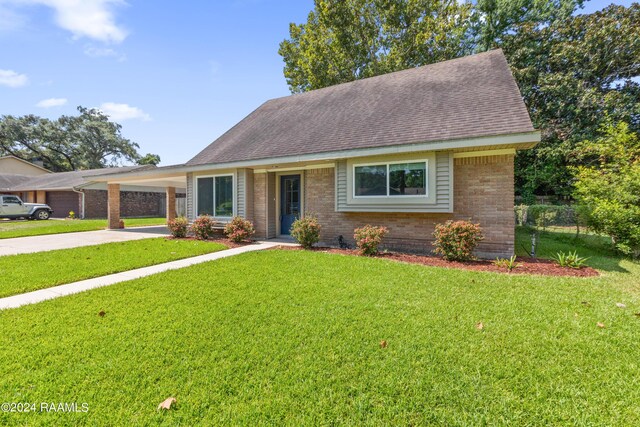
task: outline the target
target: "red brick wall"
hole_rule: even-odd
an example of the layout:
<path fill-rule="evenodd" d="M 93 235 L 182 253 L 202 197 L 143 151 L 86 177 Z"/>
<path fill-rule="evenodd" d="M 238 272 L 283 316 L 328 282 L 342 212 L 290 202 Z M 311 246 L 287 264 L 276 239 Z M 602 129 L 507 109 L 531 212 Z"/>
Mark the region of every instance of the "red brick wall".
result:
<path fill-rule="evenodd" d="M 385 226 L 390 230 L 385 240 L 386 247 L 419 252 L 428 252 L 432 250 L 432 235 L 436 223 L 443 222 L 449 219 L 469 219 L 480 224 L 484 231 L 485 239 L 478 248 L 478 256 L 490 257 L 512 255 L 514 247 L 513 183 L 513 155 L 457 159 L 454 162 L 454 214 L 398 213 L 351 213 L 335 212 L 335 174 L 333 168 L 311 170 L 305 171 L 305 212 L 315 214 L 322 225 L 321 240 L 326 244 L 337 245 L 337 236 L 341 235 L 353 246 L 353 229 L 368 224 Z"/>

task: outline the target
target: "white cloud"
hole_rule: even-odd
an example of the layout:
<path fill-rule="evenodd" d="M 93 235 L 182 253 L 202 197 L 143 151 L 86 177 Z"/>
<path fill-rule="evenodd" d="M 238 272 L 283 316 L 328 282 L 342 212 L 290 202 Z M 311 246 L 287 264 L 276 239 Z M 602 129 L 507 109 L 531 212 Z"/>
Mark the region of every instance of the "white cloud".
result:
<path fill-rule="evenodd" d="M 151 119 L 150 115 L 146 113 L 142 110 L 136 107 L 129 106 L 128 104 L 107 102 L 102 104 L 99 108 L 102 112 L 109 116 L 113 121 L 121 121 L 135 119 L 146 121 L 152 120 Z"/>
<path fill-rule="evenodd" d="M 85 55 L 95 58 L 115 58 L 118 62 L 122 62 L 126 60 L 126 55 L 122 54 L 115 50 L 110 48 L 101 48 L 93 46 L 87 46 L 84 51 Z"/>
<path fill-rule="evenodd" d="M 65 98 L 48 98 L 50 99 L 46 99 L 42 100 L 36 104 L 36 107 L 45 108 L 49 108 L 62 106 L 67 104 L 68 100 Z"/>
<path fill-rule="evenodd" d="M 0 69 L 0 85 L 3 85 L 14 88 L 23 86 L 28 83 L 28 78 L 25 74 L 20 74 L 12 70 L 4 70 Z"/>
<path fill-rule="evenodd" d="M 52 8 L 55 12 L 55 20 L 58 26 L 71 32 L 75 38 L 86 37 L 104 42 L 121 43 L 128 35 L 126 30 L 115 22 L 113 11 L 113 6 L 125 4 L 123 0 L 9 0 L 9 3 L 21 5 L 39 4 Z"/>

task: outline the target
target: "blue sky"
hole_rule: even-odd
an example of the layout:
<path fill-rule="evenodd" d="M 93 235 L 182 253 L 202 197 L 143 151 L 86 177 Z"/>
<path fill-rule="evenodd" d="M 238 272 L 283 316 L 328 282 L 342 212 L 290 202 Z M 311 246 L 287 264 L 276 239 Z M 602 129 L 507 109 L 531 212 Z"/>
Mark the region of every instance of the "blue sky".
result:
<path fill-rule="evenodd" d="M 77 105 L 101 108 L 123 126 L 123 135 L 140 145 L 140 152 L 160 154 L 163 165 L 183 163 L 268 99 L 289 94 L 282 70 L 283 62 L 277 52 L 280 41 L 287 37 L 289 22 L 303 23 L 313 6 L 313 0 L 217 0 L 184 2 L 164 0 L 0 0 L 0 114 L 22 115 L 31 114 L 54 118 L 62 114 L 75 114 Z M 591 0 L 583 11 L 588 13 L 602 8 L 611 1 Z M 619 0 L 614 3 L 629 5 L 632 0 Z"/>

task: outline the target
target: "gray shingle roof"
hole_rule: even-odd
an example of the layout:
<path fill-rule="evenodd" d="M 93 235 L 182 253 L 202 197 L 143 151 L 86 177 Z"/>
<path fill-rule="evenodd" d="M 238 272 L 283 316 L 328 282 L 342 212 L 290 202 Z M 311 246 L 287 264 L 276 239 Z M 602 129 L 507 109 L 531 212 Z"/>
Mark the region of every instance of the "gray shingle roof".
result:
<path fill-rule="evenodd" d="M 82 186 L 91 182 L 91 177 L 108 174 L 153 168 L 153 166 L 127 166 L 129 167 L 108 168 L 55 173 L 31 177 L 27 177 L 28 179 L 13 185 L 10 189 L 14 191 L 54 190 L 68 190 Z"/>
<path fill-rule="evenodd" d="M 0 174 L 0 192 L 8 192 L 10 188 L 23 182 L 27 181 L 34 176 L 21 175 L 17 174 Z"/>
<path fill-rule="evenodd" d="M 534 131 L 528 112 L 502 51 L 494 50 L 488 52 L 406 70 L 267 101 L 188 162 L 187 165 L 193 165 L 264 159 L 276 157 L 440 141 L 528 132 Z"/>

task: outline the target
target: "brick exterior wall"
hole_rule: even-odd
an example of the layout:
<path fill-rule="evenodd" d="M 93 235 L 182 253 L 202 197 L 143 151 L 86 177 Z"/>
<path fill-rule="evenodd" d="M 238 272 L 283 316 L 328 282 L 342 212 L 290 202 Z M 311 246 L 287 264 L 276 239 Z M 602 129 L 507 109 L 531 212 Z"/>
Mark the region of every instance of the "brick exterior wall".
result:
<path fill-rule="evenodd" d="M 166 196 L 164 193 L 143 192 L 134 192 L 120 191 L 120 214 L 122 218 L 131 217 L 158 216 L 164 216 L 164 207 Z M 103 190 L 85 190 L 85 218 L 107 218 L 107 191 Z"/>
<path fill-rule="evenodd" d="M 436 224 L 452 219 L 462 219 L 480 223 L 486 239 L 478 246 L 477 255 L 481 257 L 511 256 L 514 250 L 515 224 L 513 211 L 514 189 L 514 155 L 508 155 L 454 159 L 454 213 L 353 213 L 335 211 L 335 168 L 304 170 L 304 212 L 317 216 L 322 226 L 321 241 L 323 245 L 338 246 L 338 236 L 342 235 L 346 242 L 354 246 L 353 229 L 367 224 L 385 226 L 390 230 L 385 241 L 385 248 L 423 253 L 432 251 L 433 232 Z M 256 238 L 266 238 L 266 207 L 267 173 L 254 174 L 254 206 L 253 219 L 256 230 Z M 269 217 L 268 221 L 273 222 L 278 219 Z"/>
<path fill-rule="evenodd" d="M 253 176 L 253 198 L 254 202 L 253 213 L 248 218 L 254 222 L 255 232 L 255 237 L 263 239 L 266 238 L 267 233 L 266 202 L 267 173 L 255 173 Z"/>

